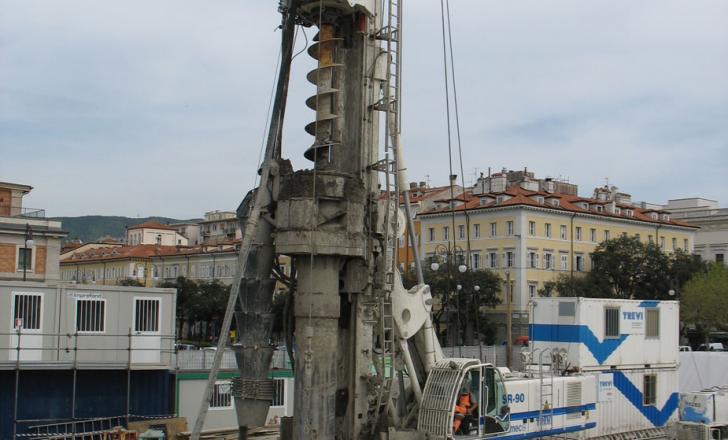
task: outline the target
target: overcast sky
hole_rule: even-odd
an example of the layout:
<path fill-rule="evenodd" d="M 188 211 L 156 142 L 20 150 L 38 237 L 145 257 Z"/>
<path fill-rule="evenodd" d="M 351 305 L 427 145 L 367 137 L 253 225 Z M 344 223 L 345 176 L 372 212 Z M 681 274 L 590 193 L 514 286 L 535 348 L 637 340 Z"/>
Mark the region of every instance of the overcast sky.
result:
<path fill-rule="evenodd" d="M 254 180 L 279 46 L 277 0 L 196 1 L 0 0 L 0 180 L 33 185 L 25 206 L 48 209 L 48 215 L 160 215 L 180 218 L 199 217 L 207 210 L 235 208 Z M 527 167 L 539 176 L 563 177 L 580 186 L 581 195 L 590 195 L 594 186 L 610 182 L 639 200 L 662 203 L 671 198 L 702 196 L 728 205 L 728 2 L 723 0 L 513 1 L 451 0 L 456 67 L 466 178 L 491 169 Z M 439 0 L 412 0 L 405 3 L 403 133 L 410 179 L 445 184 L 448 172 Z M 303 101 L 314 89 L 304 78 L 313 61 L 304 53 L 295 58 L 283 150 L 297 168 L 310 165 L 301 156 L 313 139 L 302 129 L 314 117 Z"/>

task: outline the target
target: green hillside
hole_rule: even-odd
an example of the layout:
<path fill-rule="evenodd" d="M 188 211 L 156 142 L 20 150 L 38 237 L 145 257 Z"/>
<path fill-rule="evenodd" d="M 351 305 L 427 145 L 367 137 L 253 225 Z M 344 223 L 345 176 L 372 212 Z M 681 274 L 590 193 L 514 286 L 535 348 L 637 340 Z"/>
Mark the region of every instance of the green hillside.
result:
<path fill-rule="evenodd" d="M 125 235 L 126 227 L 152 220 L 165 224 L 183 221 L 189 221 L 163 217 L 152 217 L 134 218 L 119 216 L 92 216 L 66 217 L 56 217 L 52 219 L 61 221 L 63 230 L 69 232 L 68 240 L 74 240 L 79 239 L 85 242 L 90 242 L 105 237 L 123 238 Z M 195 223 L 200 219 L 193 219 Z"/>

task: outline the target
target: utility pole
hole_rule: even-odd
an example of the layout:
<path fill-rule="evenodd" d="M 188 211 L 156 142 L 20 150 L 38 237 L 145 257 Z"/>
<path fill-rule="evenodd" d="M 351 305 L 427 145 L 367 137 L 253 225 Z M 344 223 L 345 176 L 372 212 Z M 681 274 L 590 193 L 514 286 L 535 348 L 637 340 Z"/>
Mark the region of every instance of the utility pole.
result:
<path fill-rule="evenodd" d="M 511 290 L 510 270 L 506 270 L 506 341 L 506 352 L 507 366 L 509 369 L 512 368 L 512 313 Z"/>

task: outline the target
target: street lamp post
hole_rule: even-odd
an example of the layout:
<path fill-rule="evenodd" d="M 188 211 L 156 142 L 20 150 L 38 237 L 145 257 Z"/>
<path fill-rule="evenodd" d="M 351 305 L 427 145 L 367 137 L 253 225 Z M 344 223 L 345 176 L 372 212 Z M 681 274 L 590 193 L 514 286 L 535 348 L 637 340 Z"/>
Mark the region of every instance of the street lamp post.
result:
<path fill-rule="evenodd" d="M 434 250 L 434 260 L 430 265 L 431 271 L 436 271 L 440 268 L 440 264 L 438 262 L 439 257 L 444 255 L 447 268 L 448 277 L 447 290 L 444 296 L 443 307 L 445 310 L 447 326 L 446 340 L 449 344 L 452 333 L 450 329 L 450 321 L 449 298 L 452 289 L 450 284 L 453 280 L 452 266 L 455 261 L 454 256 L 463 254 L 463 249 L 456 245 L 452 246 L 448 242 L 448 246 L 439 243 Z M 457 312 L 458 314 L 457 329 L 458 335 L 457 340 L 459 340 L 459 294 L 458 297 L 458 308 Z M 462 273 L 467 270 L 467 266 L 460 264 L 457 269 Z"/>
<path fill-rule="evenodd" d="M 26 281 L 27 275 L 27 267 L 30 260 L 32 265 L 32 255 L 29 259 L 28 254 L 29 247 L 32 248 L 33 244 L 33 239 L 32 230 L 31 226 L 27 222 L 25 232 L 25 240 L 23 258 L 23 281 Z"/>
<path fill-rule="evenodd" d="M 506 270 L 506 316 L 506 351 L 507 367 L 510 369 L 512 366 L 512 310 L 511 295 L 510 270 Z"/>

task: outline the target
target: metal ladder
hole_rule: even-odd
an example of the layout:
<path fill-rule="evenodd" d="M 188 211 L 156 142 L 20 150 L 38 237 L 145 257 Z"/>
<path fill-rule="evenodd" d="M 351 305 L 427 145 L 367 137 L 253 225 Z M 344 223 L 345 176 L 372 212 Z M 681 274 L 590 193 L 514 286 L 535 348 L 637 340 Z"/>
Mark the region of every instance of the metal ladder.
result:
<path fill-rule="evenodd" d="M 387 0 L 386 5 L 386 21 L 373 37 L 380 41 L 383 41 L 388 58 L 386 81 L 383 87 L 383 97 L 371 107 L 375 110 L 386 112 L 384 158 L 370 167 L 384 174 L 384 195 L 386 202 L 384 221 L 382 260 L 384 265 L 382 292 L 379 301 L 379 319 L 378 328 L 382 352 L 378 370 L 381 380 L 376 406 L 377 409 L 388 402 L 394 377 L 396 350 L 396 340 L 391 298 L 397 267 L 397 262 L 395 246 L 398 226 L 396 213 L 399 205 L 399 186 L 407 182 L 396 182 L 397 168 L 396 153 L 400 129 L 399 99 L 400 95 L 400 69 L 399 28 L 401 23 L 400 8 L 400 0 Z"/>
<path fill-rule="evenodd" d="M 538 421 L 539 427 L 539 431 L 548 431 L 553 429 L 553 410 L 555 403 L 553 398 L 554 394 L 554 377 L 553 360 L 549 367 L 548 378 L 545 377 L 544 364 L 544 355 L 548 353 L 551 358 L 551 348 L 545 348 L 539 352 L 539 382 L 540 398 L 539 417 Z"/>

